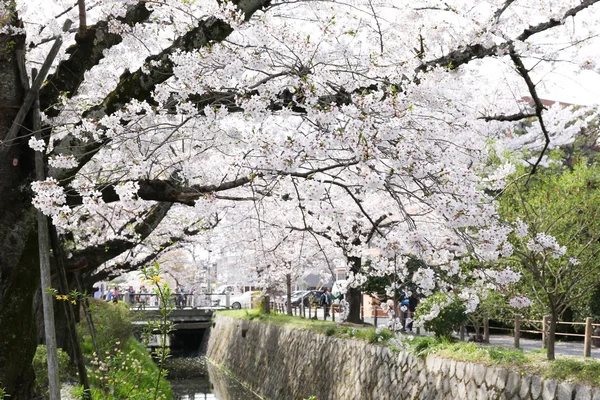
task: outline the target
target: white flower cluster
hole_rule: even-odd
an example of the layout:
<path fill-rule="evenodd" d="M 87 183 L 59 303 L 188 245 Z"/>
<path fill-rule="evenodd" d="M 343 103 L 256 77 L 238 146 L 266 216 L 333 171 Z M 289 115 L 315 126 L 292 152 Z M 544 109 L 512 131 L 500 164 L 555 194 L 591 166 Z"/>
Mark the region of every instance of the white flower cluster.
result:
<path fill-rule="evenodd" d="M 120 184 L 115 187 L 115 191 L 119 197 L 120 201 L 123 202 L 125 207 L 132 206 L 137 199 L 137 192 L 139 189 L 139 183 L 130 181 L 126 182 Z"/>
<path fill-rule="evenodd" d="M 533 301 L 524 296 L 519 295 L 510 299 L 509 302 L 510 305 L 515 308 L 524 308 L 529 306 L 533 304 Z"/>
<path fill-rule="evenodd" d="M 43 152 L 46 146 L 44 140 L 40 139 L 39 140 L 32 136 L 29 141 L 28 143 L 29 147 L 33 149 L 34 151 Z"/>
<path fill-rule="evenodd" d="M 54 178 L 48 178 L 44 181 L 37 181 L 32 183 L 31 187 L 36 194 L 32 200 L 32 204 L 46 216 L 52 217 L 52 221 L 59 231 L 65 230 L 69 224 L 68 217 L 71 212 L 70 208 L 66 205 L 66 196 L 63 189 Z"/>
<path fill-rule="evenodd" d="M 517 221 L 515 230 L 514 230 L 517 237 L 522 238 L 527 236 L 528 234 L 528 225 L 523 221 L 519 218 L 518 217 Z"/>
<path fill-rule="evenodd" d="M 545 251 L 549 251 L 552 257 L 556 259 L 562 256 L 566 253 L 566 247 L 558 244 L 554 236 L 543 233 L 538 233 L 535 238 L 530 239 L 527 243 L 527 248 L 531 251 L 540 253 Z"/>
<path fill-rule="evenodd" d="M 58 155 L 54 156 L 51 156 L 48 161 L 49 165 L 54 168 L 68 169 L 77 167 L 78 163 L 74 156 L 70 155 L 66 156 L 62 155 Z"/>
<path fill-rule="evenodd" d="M 507 288 L 510 284 L 515 283 L 519 281 L 521 277 L 521 273 L 513 271 L 509 268 L 499 271 L 487 271 L 488 276 L 495 281 L 496 285 L 502 288 Z"/>
<path fill-rule="evenodd" d="M 580 264 L 580 261 L 577 259 L 573 257 L 569 258 L 569 263 L 573 265 L 574 266 L 576 266 Z"/>
<path fill-rule="evenodd" d="M 472 288 L 465 288 L 458 296 L 460 299 L 465 301 L 466 310 L 464 311 L 467 313 L 471 313 L 475 311 L 480 302 L 480 298 L 477 293 L 476 289 Z"/>
<path fill-rule="evenodd" d="M 367 280 L 367 276 L 361 273 L 353 273 L 351 270 L 347 275 L 347 285 L 353 288 L 355 288 L 363 285 Z"/>
<path fill-rule="evenodd" d="M 394 301 L 390 299 L 385 302 L 381 303 L 381 308 L 384 313 L 388 314 L 389 318 L 393 318 L 395 314 L 394 305 Z"/>
<path fill-rule="evenodd" d="M 430 294 L 435 288 L 436 283 L 436 279 L 434 271 L 430 268 L 420 268 L 413 274 L 412 281 L 418 285 L 421 289 L 424 294 Z"/>
<path fill-rule="evenodd" d="M 47 216 L 52 216 L 61 211 L 61 207 L 66 203 L 66 196 L 63 189 L 54 178 L 48 178 L 44 181 L 37 181 L 32 183 L 32 189 L 36 194 L 32 201 L 35 207 Z"/>
<path fill-rule="evenodd" d="M 343 298 L 340 302 L 340 311 L 341 309 L 340 315 L 340 319 L 342 322 L 347 320 L 350 311 L 349 307 L 349 303 L 344 299 Z"/>

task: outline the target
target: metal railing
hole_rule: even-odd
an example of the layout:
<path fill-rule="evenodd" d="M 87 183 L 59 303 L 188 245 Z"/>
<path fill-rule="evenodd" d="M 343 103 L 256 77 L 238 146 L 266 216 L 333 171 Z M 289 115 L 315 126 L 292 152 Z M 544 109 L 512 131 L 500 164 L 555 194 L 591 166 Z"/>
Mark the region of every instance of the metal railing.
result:
<path fill-rule="evenodd" d="M 524 319 L 519 315 L 515 315 L 515 319 L 499 319 L 498 321 L 508 322 L 513 324 L 513 328 L 508 327 L 490 326 L 488 321 L 484 319 L 483 328 L 483 342 L 489 342 L 489 335 L 490 329 L 512 332 L 514 339 L 514 348 L 520 348 L 520 339 L 522 333 L 527 333 L 541 335 L 542 346 L 546 349 L 550 325 L 551 315 L 544 316 L 542 320 L 532 320 Z M 591 357 L 591 349 L 593 340 L 597 340 L 600 345 L 600 335 L 594 335 L 595 330 L 600 327 L 600 324 L 593 323 L 592 317 L 587 317 L 585 322 L 569 321 L 556 321 L 556 325 L 585 326 L 584 333 L 555 332 L 555 336 L 562 336 L 583 338 L 584 342 L 584 346 L 583 357 Z M 460 338 L 464 341 L 464 326 L 460 331 Z M 527 325 L 533 329 L 523 329 L 523 325 Z M 477 332 L 477 327 L 470 323 L 468 326 L 473 326 Z M 536 330 L 536 325 L 541 327 Z"/>
<path fill-rule="evenodd" d="M 168 301 L 177 308 L 181 309 L 190 308 L 230 308 L 230 294 L 196 293 L 190 293 L 188 294 L 172 294 Z M 142 310 L 148 308 L 161 308 L 162 306 L 160 297 L 155 293 L 129 293 L 125 292 L 118 295 L 118 299 L 129 305 L 132 310 Z"/>

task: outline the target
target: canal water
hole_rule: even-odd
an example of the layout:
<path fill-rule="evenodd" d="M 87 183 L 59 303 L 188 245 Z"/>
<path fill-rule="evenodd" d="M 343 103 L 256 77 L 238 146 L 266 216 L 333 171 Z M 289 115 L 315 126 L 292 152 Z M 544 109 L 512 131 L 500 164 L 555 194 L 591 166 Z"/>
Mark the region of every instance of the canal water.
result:
<path fill-rule="evenodd" d="M 251 391 L 247 389 L 232 377 L 208 362 L 203 356 L 198 357 L 184 358 L 175 357 L 168 360 L 167 368 L 169 371 L 169 380 L 171 384 L 175 400 L 246 400 L 258 400 L 262 399 Z"/>

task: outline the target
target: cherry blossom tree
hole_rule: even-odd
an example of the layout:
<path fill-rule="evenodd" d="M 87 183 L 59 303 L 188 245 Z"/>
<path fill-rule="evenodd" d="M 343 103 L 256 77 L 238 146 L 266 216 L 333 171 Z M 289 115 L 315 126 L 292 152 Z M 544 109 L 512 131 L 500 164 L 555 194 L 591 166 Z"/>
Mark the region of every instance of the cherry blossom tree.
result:
<path fill-rule="evenodd" d="M 598 12 L 597 0 L 457 1 L 450 5 L 424 0 L 401 5 L 393 1 L 348 0 L 344 1 L 236 0 L 232 1 L 98 1 L 83 9 L 65 1 L 4 1 L 0 2 L 0 141 L 0 221 L 5 232 L 0 237 L 0 383 L 14 399 L 30 398 L 32 375 L 30 363 L 35 346 L 34 294 L 38 287 L 37 237 L 33 221 L 37 208 L 50 218 L 60 238 L 65 267 L 89 281 L 110 275 L 117 259 L 123 270 L 151 260 L 168 244 L 184 240 L 188 233 L 218 224 L 237 230 L 232 221 L 253 217 L 257 264 L 291 233 L 291 247 L 298 246 L 297 233 L 328 235 L 339 248 L 312 243 L 329 257 L 342 249 L 354 266 L 363 248 L 378 247 L 385 254 L 411 255 L 452 270 L 451 261 L 469 251 L 486 260 L 496 259 L 508 232 L 494 225 L 496 209 L 488 189 L 501 189 L 513 163 L 502 156 L 507 147 L 521 145 L 540 150 L 531 170 L 543 165 L 547 148 L 565 142 L 577 129 L 539 100 L 545 80 L 563 59 L 578 68 L 596 69 Z M 64 40 L 49 74 L 29 84 L 29 69 L 44 63 L 58 39 Z M 43 114 L 42 140 L 34 139 L 28 109 L 37 94 Z M 42 152 L 47 159 L 47 180 L 33 183 L 33 152 Z M 519 145 L 511 134 L 514 122 L 527 118 L 535 118 Z M 83 22 L 72 31 L 61 32 L 65 18 Z M 422 270 L 421 286 L 425 286 L 432 273 Z M 526 94 L 533 100 L 533 110 L 520 100 Z"/>
<path fill-rule="evenodd" d="M 572 170 L 558 164 L 533 177 L 527 186 L 517 183 L 506 189 L 501 200 L 501 212 L 505 219 L 516 227 L 509 241 L 510 253 L 505 261 L 525 276 L 518 285 L 529 298 L 517 297 L 511 303 L 520 307 L 536 303 L 550 315 L 547 348 L 548 359 L 554 360 L 554 342 L 556 323 L 568 307 L 573 307 L 589 299 L 600 272 L 600 230 L 598 224 L 598 167 L 595 163 L 589 167 L 583 158 L 574 165 Z"/>

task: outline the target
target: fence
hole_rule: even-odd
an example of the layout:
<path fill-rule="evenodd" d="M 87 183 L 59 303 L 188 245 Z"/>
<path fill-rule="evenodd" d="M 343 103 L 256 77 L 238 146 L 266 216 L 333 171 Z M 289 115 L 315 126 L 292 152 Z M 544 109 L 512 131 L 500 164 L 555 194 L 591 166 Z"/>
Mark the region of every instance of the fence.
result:
<path fill-rule="evenodd" d="M 229 308 L 230 304 L 230 294 L 187 293 L 189 294 L 172 294 L 170 297 L 170 302 L 179 308 L 184 308 L 188 307 L 197 308 Z M 143 309 L 147 307 L 152 308 L 156 307 L 160 308 L 162 305 L 159 296 L 155 293 L 129 293 L 119 293 L 119 299 L 127 304 L 132 308 Z"/>
<path fill-rule="evenodd" d="M 318 319 L 318 315 L 317 310 L 322 309 L 323 311 L 323 320 L 327 320 L 328 317 L 325 311 L 325 306 L 318 306 L 315 304 L 309 302 L 308 306 L 301 302 L 297 305 L 292 304 L 291 309 L 292 315 L 301 317 L 305 318 L 308 316 L 309 319 Z M 284 302 L 276 301 L 270 301 L 270 307 L 274 312 L 278 313 L 287 314 L 287 307 Z M 339 304 L 332 304 L 329 308 L 330 315 L 333 322 L 335 322 L 336 318 L 336 313 L 340 314 Z M 339 320 L 339 314 L 338 317 Z"/>
<path fill-rule="evenodd" d="M 521 333 L 541 334 L 542 346 L 545 348 L 547 344 L 551 316 L 544 316 L 542 320 L 530 320 L 524 319 L 519 315 L 515 315 L 515 319 L 505 319 L 499 321 L 513 322 L 513 328 L 490 326 L 488 319 L 484 320 L 483 327 L 483 342 L 489 342 L 489 335 L 490 329 L 512 332 L 514 339 L 514 348 L 520 348 L 520 341 Z M 560 336 L 579 337 L 584 339 L 584 357 L 591 357 L 591 351 L 592 341 L 596 339 L 596 346 L 600 345 L 600 332 L 598 332 L 600 325 L 592 323 L 592 318 L 588 317 L 585 322 L 556 321 L 557 325 L 585 326 L 585 330 L 583 334 L 577 333 L 555 332 L 555 336 Z M 460 328 L 460 339 L 464 341 L 465 328 L 466 325 Z M 523 329 L 523 325 L 528 325 L 534 329 Z M 469 325 L 474 327 L 477 334 L 478 327 L 473 325 Z M 535 325 L 540 326 L 540 329 L 535 329 Z"/>

